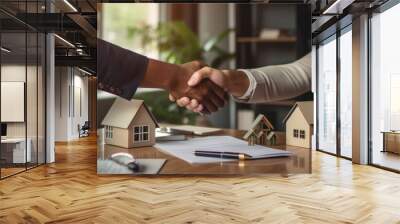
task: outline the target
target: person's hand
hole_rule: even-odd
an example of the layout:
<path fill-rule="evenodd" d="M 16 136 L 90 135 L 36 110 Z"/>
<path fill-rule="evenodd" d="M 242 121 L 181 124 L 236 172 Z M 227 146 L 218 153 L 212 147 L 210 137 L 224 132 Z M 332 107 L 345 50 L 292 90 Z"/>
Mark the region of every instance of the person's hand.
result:
<path fill-rule="evenodd" d="M 170 99 L 175 99 L 186 98 L 194 100 L 201 106 L 201 108 L 197 108 L 197 112 L 208 113 L 217 111 L 219 107 L 223 107 L 227 100 L 227 95 L 225 91 L 214 83 L 208 80 L 199 79 L 190 86 L 189 85 L 189 78 L 193 77 L 192 74 L 198 71 L 201 71 L 203 64 L 199 62 L 195 61 L 196 62 L 191 62 L 181 65 L 180 68 L 179 74 L 175 80 L 170 85 Z"/>
<path fill-rule="evenodd" d="M 222 70 L 215 69 L 210 67 L 202 67 L 202 68 L 193 73 L 193 74 L 188 81 L 188 85 L 192 87 L 196 86 L 200 83 L 205 79 L 208 79 L 220 87 L 225 91 L 227 91 L 228 87 L 227 82 L 228 84 L 227 74 Z M 189 110 L 196 112 L 200 112 L 204 110 L 204 105 L 196 99 L 194 98 L 187 97 L 187 96 L 179 98 L 178 99 L 170 95 L 170 97 L 169 97 L 171 101 L 175 101 L 176 100 L 177 105 L 182 107 L 186 107 Z"/>
<path fill-rule="evenodd" d="M 238 70 L 221 70 L 208 67 L 203 67 L 192 75 L 188 81 L 188 85 L 193 87 L 197 85 L 205 79 L 211 80 L 214 83 L 225 90 L 226 92 L 235 97 L 243 96 L 246 91 L 249 87 L 250 83 L 248 76 L 242 71 Z M 195 99 L 191 99 L 188 97 L 175 98 L 172 96 L 170 96 L 170 100 L 175 101 L 177 98 L 177 104 L 182 107 L 185 107 L 189 110 L 196 112 L 201 112 L 205 106 L 200 103 Z"/>

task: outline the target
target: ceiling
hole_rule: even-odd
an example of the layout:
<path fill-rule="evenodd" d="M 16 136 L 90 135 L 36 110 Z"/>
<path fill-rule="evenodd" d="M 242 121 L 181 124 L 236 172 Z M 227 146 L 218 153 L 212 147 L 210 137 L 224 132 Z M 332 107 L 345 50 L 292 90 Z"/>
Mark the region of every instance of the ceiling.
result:
<path fill-rule="evenodd" d="M 65 66 L 80 66 L 94 72 L 96 71 L 97 13 L 96 7 L 97 2 L 137 2 L 139 1 L 103 0 L 47 0 L 47 5 L 45 0 L 0 0 L 0 24 L 3 35 L 2 40 L 3 46 L 13 49 L 13 53 L 8 54 L 6 58 L 23 58 L 27 51 L 30 59 L 30 53 L 35 53 L 37 49 L 35 44 L 30 42 L 32 37 L 27 38 L 28 46 L 25 51 L 25 32 L 55 32 L 60 38 L 55 38 L 56 65 Z M 339 1 L 339 0 L 266 0 L 261 2 L 277 3 L 310 4 L 312 9 L 313 17 L 313 37 L 317 36 L 341 18 L 344 14 L 324 15 L 324 11 Z M 386 0 L 340 0 L 341 2 L 347 2 L 341 11 L 354 14 L 358 11 L 364 11 L 368 8 L 383 4 Z M 239 2 L 250 2 L 244 0 Z M 219 0 L 209 0 L 214 2 Z"/>
<path fill-rule="evenodd" d="M 41 33 L 48 32 L 58 34 L 55 38 L 55 43 L 56 65 L 69 66 L 78 66 L 95 74 L 96 68 L 96 49 L 97 21 L 96 0 L 48 0 L 46 6 L 46 1 L 28 0 L 1 0 L 0 5 L 0 21 L 2 33 L 2 45 L 13 51 L 9 53 L 2 52 L 2 56 L 4 60 L 22 61 L 26 55 L 28 59 L 33 57 L 43 46 L 36 43 L 37 39 L 31 40 Z"/>

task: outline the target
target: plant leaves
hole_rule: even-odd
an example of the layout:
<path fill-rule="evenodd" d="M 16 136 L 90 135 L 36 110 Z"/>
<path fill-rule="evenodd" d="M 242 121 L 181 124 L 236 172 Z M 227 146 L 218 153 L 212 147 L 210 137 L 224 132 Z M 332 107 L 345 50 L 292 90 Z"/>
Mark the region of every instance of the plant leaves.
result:
<path fill-rule="evenodd" d="M 204 43 L 202 48 L 203 48 L 204 51 L 207 52 L 214 48 L 215 47 L 223 40 L 232 32 L 235 30 L 231 28 L 228 29 L 222 32 L 218 35 L 214 37 L 211 38 Z"/>
<path fill-rule="evenodd" d="M 168 21 L 166 22 L 160 22 L 156 27 L 145 24 L 138 25 L 128 29 L 127 35 L 138 38 L 141 44 L 144 49 L 155 47 L 158 51 L 160 55 L 160 59 L 169 63 L 180 64 L 195 60 L 204 60 L 207 52 L 214 52 L 210 55 L 206 57 L 215 57 L 210 63 L 210 65 L 221 65 L 226 60 L 228 60 L 232 57 L 227 57 L 230 53 L 218 47 L 218 44 L 227 37 L 230 32 L 234 31 L 234 29 L 228 29 L 216 36 L 211 38 L 202 45 L 199 40 L 199 38 L 183 21 Z"/>

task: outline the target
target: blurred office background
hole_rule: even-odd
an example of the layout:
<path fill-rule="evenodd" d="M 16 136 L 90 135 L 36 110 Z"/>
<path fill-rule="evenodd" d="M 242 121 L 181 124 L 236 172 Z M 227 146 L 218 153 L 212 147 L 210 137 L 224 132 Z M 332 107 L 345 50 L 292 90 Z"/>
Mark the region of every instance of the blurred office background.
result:
<path fill-rule="evenodd" d="M 96 92 L 97 88 L 96 79 L 96 0 L 70 2 L 66 1 L 34 0 L 30 1 L 22 0 L 0 0 L 0 7 L 0 103 L 1 142 L 0 147 L 0 180 L 47 163 L 55 162 L 55 142 L 63 144 L 68 141 L 79 139 L 86 123 L 86 135 L 90 129 L 95 132 L 95 125 L 96 101 Z"/>
<path fill-rule="evenodd" d="M 54 141 L 67 142 L 81 137 L 78 130 L 87 122 L 92 132 L 96 132 L 96 34 L 119 45 L 153 57 L 178 63 L 200 58 L 209 63 L 226 68 L 246 68 L 290 62 L 300 57 L 310 50 L 310 37 L 312 33 L 313 57 L 313 90 L 315 94 L 314 132 L 315 148 L 320 151 L 361 163 L 399 171 L 400 102 L 396 97 L 400 92 L 400 68 L 397 55 L 400 49 L 400 33 L 396 25 L 400 18 L 400 5 L 397 0 L 363 1 L 345 1 L 346 4 L 335 7 L 337 1 L 326 0 L 311 1 L 312 21 L 308 10 L 300 0 L 299 5 L 227 4 L 96 4 L 96 0 L 80 1 L 48 1 L 1 0 L 0 10 L 1 124 L 0 165 L 0 179 L 54 160 Z M 264 113 L 280 130 L 282 118 L 296 99 L 267 105 L 253 105 L 239 104 L 233 101 L 225 108 L 205 119 L 176 106 L 167 100 L 167 93 L 157 90 L 142 89 L 135 97 L 143 97 L 161 122 L 202 124 L 213 126 L 246 129 L 257 113 Z M 101 120 L 114 98 L 111 94 L 99 92 L 98 120 Z M 173 35 L 163 35 L 163 48 L 157 48 L 153 38 L 161 33 L 153 31 L 159 24 L 178 31 Z M 300 98 L 311 99 L 309 93 Z M 181 34 L 192 38 L 179 38 Z M 14 157 L 13 149 L 19 149 Z"/>
<path fill-rule="evenodd" d="M 150 57 L 173 63 L 183 63 L 198 59 L 203 60 L 210 65 L 220 68 L 248 68 L 292 62 L 311 51 L 311 12 L 309 6 L 303 5 L 240 4 L 151 4 L 147 3 L 131 4 L 98 4 L 98 17 L 99 22 L 98 35 L 102 38 L 123 47 L 143 54 Z M 231 100 L 228 105 L 210 116 L 202 117 L 178 107 L 167 99 L 168 94 L 164 91 L 153 89 L 141 89 L 136 93 L 135 98 L 143 99 L 161 123 L 192 124 L 228 128 L 248 129 L 255 116 L 261 113 L 267 116 L 278 130 L 283 130 L 282 120 L 296 100 L 312 100 L 312 94 L 308 93 L 298 98 L 274 103 L 252 105 L 239 103 Z M 101 121 L 114 99 L 113 95 L 103 92 L 98 92 L 98 121 Z"/>

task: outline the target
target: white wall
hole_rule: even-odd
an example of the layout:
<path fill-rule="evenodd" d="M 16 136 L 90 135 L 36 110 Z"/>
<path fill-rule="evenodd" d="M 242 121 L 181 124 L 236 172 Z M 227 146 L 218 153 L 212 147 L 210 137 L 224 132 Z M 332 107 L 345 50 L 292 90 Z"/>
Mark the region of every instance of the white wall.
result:
<path fill-rule="evenodd" d="M 36 86 L 36 80 L 32 80 L 31 74 L 36 74 L 36 67 L 32 66 L 25 67 L 25 65 L 14 65 L 8 64 L 10 65 L 1 65 L 1 82 L 22 82 L 26 83 L 26 72 L 28 72 L 28 82 L 29 86 Z M 25 130 L 26 122 L 7 122 L 8 125 L 7 130 L 7 135 L 10 137 L 25 137 Z M 36 130 L 36 121 L 37 117 L 36 113 L 31 112 L 37 109 L 32 110 L 32 108 L 27 108 L 27 112 L 28 130 L 28 138 L 31 131 L 29 130 Z M 27 88 L 27 106 L 31 107 L 36 108 L 36 88 Z M 1 108 L 1 110 L 6 110 L 9 108 Z"/>
<path fill-rule="evenodd" d="M 9 65 L 2 65 L 1 68 L 1 81 L 4 82 L 21 82 L 26 83 L 26 70 L 27 68 L 30 72 L 33 68 L 34 67 L 30 67 L 26 68 L 25 65 L 13 65 L 7 64 Z M 25 131 L 24 118 L 22 118 L 22 122 L 7 122 L 8 124 L 8 132 L 9 132 L 13 133 L 10 135 L 14 136 L 19 137 L 24 137 L 25 135 Z M 10 113 L 9 108 L 1 107 L 2 114 L 6 113 Z M 18 109 L 22 110 L 23 111 L 18 111 L 18 114 L 22 112 L 22 116 L 24 116 L 24 107 Z M 22 94 L 22 97 L 24 97 L 24 90 L 18 94 Z M 5 98 L 9 98 L 6 96 L 2 95 L 2 99 Z M 2 94 L 4 94 L 4 89 L 2 89 Z M 4 106 L 3 104 L 4 102 L 3 101 L 2 106 Z M 3 117 L 2 120 L 4 121 Z"/>
<path fill-rule="evenodd" d="M 84 77 L 79 75 L 75 75 L 75 86 L 81 88 L 82 93 L 81 91 L 82 97 L 81 99 L 82 103 L 82 116 L 80 116 L 80 122 L 84 122 L 88 120 L 88 81 L 88 77 L 86 76 Z"/>
<path fill-rule="evenodd" d="M 12 81 L 25 82 L 26 69 L 25 65 L 2 65 L 1 68 L 1 81 Z M 11 122 L 7 123 L 7 136 L 10 137 L 25 137 L 25 122 Z M 1 108 L 1 110 L 5 110 L 8 108 Z M 28 70 L 30 69 L 29 67 Z"/>
<path fill-rule="evenodd" d="M 67 141 L 79 138 L 78 125 L 83 125 L 88 119 L 88 78 L 84 76 L 79 70 L 69 67 L 56 67 L 56 75 L 55 108 L 55 123 L 56 127 L 55 138 L 56 141 Z"/>
<path fill-rule="evenodd" d="M 211 37 L 214 37 L 229 28 L 229 4 L 224 3 L 218 4 L 220 3 L 212 4 L 205 3 L 199 4 L 198 13 L 198 29 L 199 37 L 202 43 L 203 43 Z M 231 119 L 230 118 L 230 110 L 229 105 L 233 106 L 232 104 L 228 104 L 228 105 L 208 117 L 209 122 L 214 126 L 219 127 L 230 128 Z M 229 38 L 227 38 L 219 44 L 222 49 L 229 49 Z M 207 59 L 210 57 L 212 58 L 216 56 L 210 54 L 206 54 L 205 62 L 208 63 Z M 229 68 L 230 64 L 225 62 L 222 66 L 224 68 Z"/>
<path fill-rule="evenodd" d="M 20 94 L 24 95 L 25 91 L 26 90 L 26 100 L 24 100 L 22 107 L 17 108 L 5 107 L 1 108 L 2 112 L 13 113 L 22 113 L 23 117 L 26 111 L 26 120 L 23 118 L 21 122 L 7 122 L 7 137 L 12 138 L 19 138 L 27 136 L 31 144 L 30 146 L 32 153 L 33 162 L 36 162 L 36 158 L 38 158 L 40 163 L 44 163 L 44 144 L 45 146 L 44 137 L 45 132 L 44 127 L 45 123 L 43 109 L 44 111 L 44 88 L 43 90 L 44 83 L 43 81 L 44 75 L 40 66 L 39 67 L 28 65 L 26 68 L 25 64 L 3 64 L 1 67 L 1 82 L 24 82 L 26 89 L 18 90 Z M 2 88 L 2 94 L 8 94 L 3 91 L 6 90 Z M 7 97 L 7 95 L 2 95 L 2 98 Z M 19 110 L 14 112 L 11 110 Z"/>
<path fill-rule="evenodd" d="M 204 3 L 199 5 L 198 25 L 199 37 L 202 43 L 211 37 L 214 37 L 229 28 L 228 13 L 229 5 L 225 3 L 219 4 L 210 4 Z M 228 38 L 220 43 L 220 47 L 223 49 L 228 49 Z M 224 64 L 223 67 L 229 67 L 228 64 Z M 206 56 L 211 56 L 210 54 Z"/>
<path fill-rule="evenodd" d="M 72 91 L 73 96 L 70 97 L 72 98 L 74 102 L 70 103 L 75 106 L 72 109 L 72 115 L 71 134 L 72 138 L 77 138 L 79 137 L 78 128 L 78 124 L 82 126 L 86 120 L 87 122 L 88 120 L 88 79 L 86 76 L 82 76 L 82 73 L 75 69 L 74 72 L 73 93 Z"/>
<path fill-rule="evenodd" d="M 68 99 L 69 101 L 68 90 L 69 80 L 68 71 L 69 71 L 67 67 L 56 67 L 55 70 L 55 128 L 55 141 L 68 141 L 68 131 L 69 133 L 68 126 L 69 128 L 68 121 L 69 114 L 68 107 L 69 109 Z"/>

